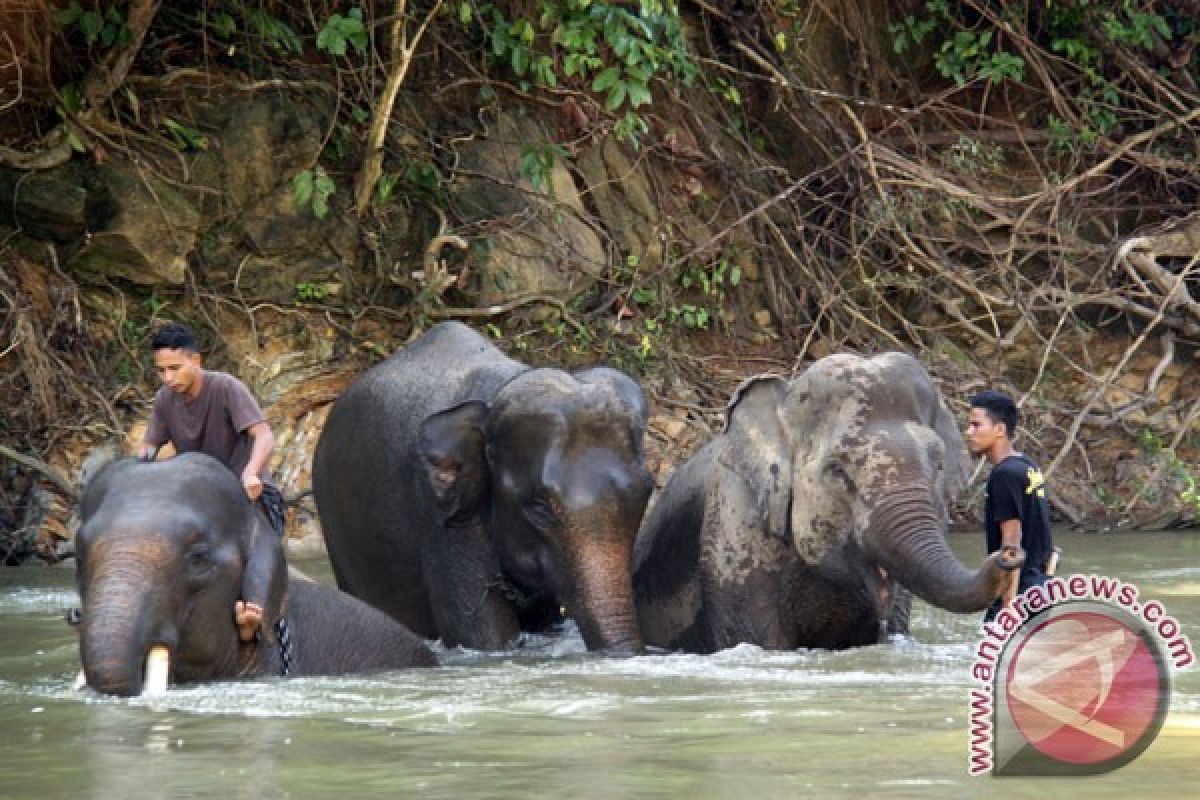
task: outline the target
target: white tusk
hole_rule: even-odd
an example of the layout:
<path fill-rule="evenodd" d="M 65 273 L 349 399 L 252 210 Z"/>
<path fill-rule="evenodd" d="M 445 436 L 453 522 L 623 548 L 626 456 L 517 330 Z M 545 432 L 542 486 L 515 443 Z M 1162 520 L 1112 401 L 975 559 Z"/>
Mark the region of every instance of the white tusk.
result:
<path fill-rule="evenodd" d="M 151 648 L 146 657 L 143 690 L 143 694 L 148 695 L 163 694 L 167 688 L 170 665 L 169 660 L 169 652 L 165 646 L 157 645 Z"/>
<path fill-rule="evenodd" d="M 77 691 L 81 690 L 87 686 L 87 679 L 84 670 L 81 668 L 74 682 L 73 688 Z"/>

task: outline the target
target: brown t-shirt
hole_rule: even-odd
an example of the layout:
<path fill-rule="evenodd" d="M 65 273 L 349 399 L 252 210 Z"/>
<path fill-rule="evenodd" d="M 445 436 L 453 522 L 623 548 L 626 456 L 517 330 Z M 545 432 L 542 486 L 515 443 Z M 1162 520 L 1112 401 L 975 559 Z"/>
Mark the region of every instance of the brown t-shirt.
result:
<path fill-rule="evenodd" d="M 151 418 L 144 439 L 147 444 L 159 446 L 170 440 L 177 453 L 202 452 L 214 457 L 230 468 L 239 479 L 251 455 L 254 440 L 245 432 L 249 427 L 265 420 L 265 415 L 249 390 L 240 380 L 226 373 L 204 370 L 200 393 L 192 400 L 164 385 L 155 394 Z M 259 476 L 265 484 L 274 485 L 268 468 L 265 464 Z"/>

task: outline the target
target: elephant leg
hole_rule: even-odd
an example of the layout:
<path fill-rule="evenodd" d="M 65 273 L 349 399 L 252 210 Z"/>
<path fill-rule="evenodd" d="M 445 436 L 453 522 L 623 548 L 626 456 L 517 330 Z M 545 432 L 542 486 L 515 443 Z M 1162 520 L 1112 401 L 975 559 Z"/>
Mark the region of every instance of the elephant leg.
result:
<path fill-rule="evenodd" d="M 502 572 L 497 558 L 480 523 L 475 521 L 467 525 L 436 531 L 423 551 L 422 560 L 429 601 L 439 637 L 446 646 L 463 646 L 475 649 L 494 650 L 509 647 L 519 634 L 516 609 L 509 597 L 512 591 Z"/>

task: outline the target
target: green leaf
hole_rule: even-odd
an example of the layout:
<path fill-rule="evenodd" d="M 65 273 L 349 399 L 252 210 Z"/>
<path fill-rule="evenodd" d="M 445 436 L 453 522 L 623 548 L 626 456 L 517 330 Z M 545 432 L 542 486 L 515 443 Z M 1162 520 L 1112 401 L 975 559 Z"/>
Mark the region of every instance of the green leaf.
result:
<path fill-rule="evenodd" d="M 651 92 L 644 84 L 634 83 L 628 83 L 628 97 L 630 106 L 636 108 L 640 106 L 651 102 Z"/>
<path fill-rule="evenodd" d="M 82 14 L 79 19 L 79 24 L 80 30 L 84 33 L 86 41 L 90 44 L 95 42 L 103 26 L 103 19 L 99 13 L 95 11 L 87 11 Z"/>
<path fill-rule="evenodd" d="M 86 148 L 73 125 L 66 125 L 67 140 L 69 145 L 73 151 L 80 153 L 86 152 Z"/>
<path fill-rule="evenodd" d="M 294 204 L 298 207 L 302 207 L 309 204 L 313 194 L 313 174 L 311 170 L 304 170 L 293 177 L 292 182 L 293 196 Z"/>
<path fill-rule="evenodd" d="M 313 213 L 318 219 L 322 219 L 327 215 L 328 211 L 327 196 L 322 194 L 314 194 L 312 198 L 312 209 Z"/>
<path fill-rule="evenodd" d="M 60 92 L 62 97 L 64 106 L 69 113 L 79 113 L 82 107 L 82 98 L 79 89 L 73 84 L 66 84 Z"/>
<path fill-rule="evenodd" d="M 336 185 L 332 179 L 322 171 L 315 180 L 314 187 L 317 194 L 327 196 L 333 193 L 336 189 Z"/>
<path fill-rule="evenodd" d="M 616 111 L 625 100 L 628 92 L 628 84 L 623 81 L 619 81 L 612 86 L 608 94 L 606 102 L 606 108 L 610 111 Z"/>
<path fill-rule="evenodd" d="M 459 5 L 458 14 L 460 22 L 464 25 L 469 24 L 473 18 L 473 9 L 470 2 L 463 0 Z"/>
<path fill-rule="evenodd" d="M 73 0 L 66 8 L 55 11 L 53 17 L 54 22 L 61 27 L 65 27 L 76 22 L 82 13 L 82 9 L 77 0 Z"/>
<path fill-rule="evenodd" d="M 593 91 L 600 92 L 605 91 L 618 82 L 621 76 L 621 68 L 613 66 L 603 70 L 595 79 L 592 86 Z"/>
<path fill-rule="evenodd" d="M 229 38 L 237 29 L 236 22 L 230 14 L 223 12 L 219 12 L 214 18 L 212 26 L 214 33 L 221 38 Z"/>
<path fill-rule="evenodd" d="M 528 70 L 531 63 L 531 55 L 529 49 L 523 46 L 513 47 L 511 58 L 511 65 L 514 72 L 519 76 L 524 76 Z"/>

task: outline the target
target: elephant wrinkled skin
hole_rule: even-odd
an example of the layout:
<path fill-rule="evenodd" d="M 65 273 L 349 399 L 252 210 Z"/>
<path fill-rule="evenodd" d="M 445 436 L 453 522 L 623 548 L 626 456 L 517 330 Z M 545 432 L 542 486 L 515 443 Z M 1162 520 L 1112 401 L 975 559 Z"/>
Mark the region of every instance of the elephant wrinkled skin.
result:
<path fill-rule="evenodd" d="M 647 644 L 707 653 L 745 642 L 775 649 L 840 648 L 875 643 L 887 632 L 906 632 L 909 590 L 938 607 L 960 612 L 978 611 L 993 602 L 1023 554 L 993 554 L 976 573 L 966 570 L 946 544 L 947 507 L 964 483 L 968 461 L 961 434 L 923 366 L 910 356 L 891 352 L 868 359 L 839 354 L 819 360 L 792 381 L 770 376 L 750 379 L 741 385 L 728 405 L 726 429 L 674 473 L 644 520 L 635 551 L 635 594 L 643 635 Z"/>
<path fill-rule="evenodd" d="M 441 638 L 445 644 L 495 650 L 511 644 L 521 629 L 537 629 L 559 618 L 560 605 L 575 618 L 588 648 L 637 653 L 642 647 L 633 611 L 631 569 L 633 541 L 652 486 L 641 451 L 647 412 L 641 389 L 624 373 L 601 367 L 571 372 L 526 366 L 509 358 L 473 330 L 455 321 L 437 325 L 404 349 L 361 375 L 334 404 L 314 454 L 314 491 L 326 544 L 339 586 L 392 615 L 422 635 Z"/>
<path fill-rule="evenodd" d="M 271 626 L 285 614 L 291 639 L 290 675 L 337 674 L 435 664 L 434 656 L 421 639 L 387 616 L 342 592 L 303 579 L 289 582 L 281 542 L 254 504 L 249 502 L 237 477 L 218 461 L 197 452 L 150 464 L 129 458 L 108 463 L 86 485 L 82 499 L 82 523 L 76 537 L 77 581 L 83 606 L 79 648 L 87 684 L 101 692 L 125 696 L 141 694 L 144 664 L 151 649 L 162 645 L 170 654 L 170 680 L 181 683 L 281 674 L 282 657 Z M 233 617 L 235 601 L 250 595 L 265 608 L 263 643 L 241 643 Z"/>

